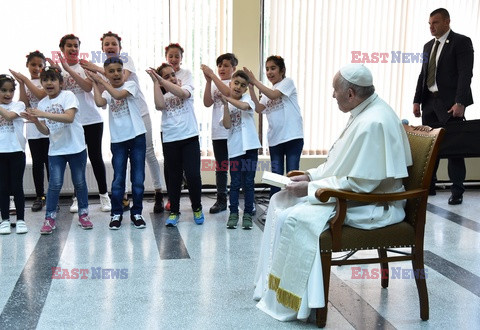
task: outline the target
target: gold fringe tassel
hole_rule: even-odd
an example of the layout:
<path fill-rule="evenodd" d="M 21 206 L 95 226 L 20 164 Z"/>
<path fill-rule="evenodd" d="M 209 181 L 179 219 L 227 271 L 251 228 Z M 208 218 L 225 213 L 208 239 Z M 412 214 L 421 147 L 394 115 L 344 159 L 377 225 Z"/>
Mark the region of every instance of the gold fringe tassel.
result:
<path fill-rule="evenodd" d="M 280 278 L 270 273 L 269 275 L 269 279 L 268 283 L 269 287 L 270 290 L 277 291 L 280 282 Z"/>
<path fill-rule="evenodd" d="M 301 304 L 301 298 L 292 293 L 281 288 L 278 288 L 276 292 L 277 300 L 281 304 L 298 312 Z"/>

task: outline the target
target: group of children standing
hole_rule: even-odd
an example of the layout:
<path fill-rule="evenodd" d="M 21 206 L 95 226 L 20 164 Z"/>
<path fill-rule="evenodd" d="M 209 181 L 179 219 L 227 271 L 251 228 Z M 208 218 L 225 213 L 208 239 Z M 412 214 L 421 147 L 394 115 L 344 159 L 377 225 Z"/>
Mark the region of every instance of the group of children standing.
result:
<path fill-rule="evenodd" d="M 25 167 L 25 139 L 23 135 L 23 126 L 26 119 L 28 141 L 32 154 L 34 180 L 37 197 L 31 211 L 40 211 L 46 203 L 45 221 L 40 231 L 42 235 L 52 233 L 57 224 L 58 201 L 67 162 L 70 168 L 76 195 L 70 210 L 79 214 L 79 226 L 84 229 L 94 228 L 88 214 L 88 190 L 85 178 L 87 150 L 98 186 L 102 211 L 111 212 L 110 229 L 119 229 L 122 223 L 125 200 L 127 160 L 131 167 L 130 175 L 133 205 L 130 209 L 131 224 L 137 228 L 145 228 L 145 221 L 142 215 L 145 172 L 145 160 L 149 166 L 155 186 L 154 212 L 170 211 L 165 226 L 172 227 L 177 225 L 180 215 L 180 193 L 185 173 L 195 223 L 201 225 L 205 220 L 201 202 L 201 188 L 199 132 L 193 105 L 193 79 L 190 71 L 180 68 L 184 49 L 178 44 L 169 44 L 165 50 L 166 62 L 156 69 L 146 69 L 154 84 L 154 107 L 162 113 L 161 131 L 168 201 L 164 208 L 160 168 L 153 149 L 151 120 L 145 99 L 139 87 L 138 78 L 131 57 L 120 56 L 121 39 L 116 33 L 108 32 L 102 35 L 102 51 L 108 56 L 102 67 L 79 59 L 80 39 L 72 33 L 61 38 L 60 45 L 60 65 L 36 51 L 26 56 L 31 79 L 11 70 L 12 76 L 0 74 L 0 199 L 1 213 L 0 234 L 11 233 L 9 218 L 9 196 L 13 195 L 17 212 L 16 230 L 19 234 L 28 232 L 24 217 L 23 175 Z M 216 164 L 217 200 L 209 213 L 217 213 L 227 209 L 227 184 L 228 166 L 219 166 L 230 163 L 230 213 L 227 223 L 227 228 L 236 228 L 239 220 L 239 192 L 242 187 L 245 195 L 245 206 L 242 219 L 242 228 L 251 229 L 254 210 L 254 180 L 260 144 L 254 122 L 254 111 L 266 114 L 269 124 L 268 138 L 273 172 L 283 174 L 285 156 L 287 161 L 286 170 L 298 169 L 303 143 L 303 125 L 294 84 L 285 74 L 284 60 L 278 56 L 271 56 L 266 60 L 267 76 L 274 88 L 265 87 L 247 68 L 236 71 L 238 61 L 234 54 L 226 53 L 217 58 L 218 77 L 206 64 L 201 67 L 206 79 L 204 103 L 207 108 L 213 105 L 212 120 L 212 138 Z M 114 177 L 111 190 L 111 202 L 108 196 L 105 171 L 101 150 L 103 124 L 98 107 L 108 107 Z M 43 183 L 45 165 L 49 184 L 45 201 Z M 20 86 L 20 102 L 12 101 L 17 81 Z M 259 102 L 256 96 L 254 86 L 263 94 Z"/>

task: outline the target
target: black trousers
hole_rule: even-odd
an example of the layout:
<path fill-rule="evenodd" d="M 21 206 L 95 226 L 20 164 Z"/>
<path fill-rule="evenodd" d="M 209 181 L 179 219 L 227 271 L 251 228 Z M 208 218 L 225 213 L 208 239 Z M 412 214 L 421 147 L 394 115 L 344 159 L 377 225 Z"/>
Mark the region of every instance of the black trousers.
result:
<path fill-rule="evenodd" d="M 102 154 L 102 145 L 103 127 L 103 123 L 97 123 L 95 124 L 87 125 L 83 126 L 88 155 L 97 183 L 99 192 L 101 194 L 107 193 L 106 172 Z"/>
<path fill-rule="evenodd" d="M 47 177 L 47 182 L 49 175 L 48 156 L 49 144 L 49 139 L 47 136 L 46 138 L 34 139 L 29 139 L 28 142 L 31 153 L 32 159 L 32 169 L 36 195 L 37 197 L 41 197 L 45 195 L 44 180 L 44 174 L 46 169 Z"/>
<path fill-rule="evenodd" d="M 435 111 L 447 111 L 452 106 L 444 104 L 440 98 L 431 95 L 422 103 L 422 124 L 436 128 L 445 126 L 445 122 L 440 121 Z M 453 158 L 448 158 L 448 176 L 452 182 L 451 191 L 452 195 L 457 197 L 462 196 L 465 190 L 463 183 L 464 183 L 466 176 L 466 167 L 464 158 L 460 157 L 455 157 Z M 437 159 L 433 173 L 431 188 L 433 190 L 437 179 L 436 173 L 439 165 L 439 159 Z M 450 117 L 447 121 L 462 121 L 463 117 Z"/>
<path fill-rule="evenodd" d="M 167 168 L 166 174 L 168 175 L 167 185 L 168 193 L 171 205 L 171 212 L 178 213 L 180 208 L 180 200 L 181 188 L 183 176 L 183 172 L 185 172 L 192 209 L 195 210 L 201 209 L 201 190 L 202 186 L 200 168 L 200 148 L 198 136 L 178 141 L 163 143 L 164 157 Z"/>
<path fill-rule="evenodd" d="M 216 166 L 215 172 L 216 178 L 217 194 L 227 194 L 227 190 L 228 170 L 229 167 L 228 162 L 228 152 L 227 139 L 223 139 L 221 140 L 212 140 L 212 144 L 215 158 Z"/>
<path fill-rule="evenodd" d="M 25 167 L 25 153 L 21 151 L 17 152 L 5 153 L 0 153 L 0 207 L 2 220 L 9 220 L 9 209 L 10 195 L 13 195 L 15 203 L 17 218 L 17 220 L 24 220 L 25 202 L 23 187 L 23 179 Z"/>

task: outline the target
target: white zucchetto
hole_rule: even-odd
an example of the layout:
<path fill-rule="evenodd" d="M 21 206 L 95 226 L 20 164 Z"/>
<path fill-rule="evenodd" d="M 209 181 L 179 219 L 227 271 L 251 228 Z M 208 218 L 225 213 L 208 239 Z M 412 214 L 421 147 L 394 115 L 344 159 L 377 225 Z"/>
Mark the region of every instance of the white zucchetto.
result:
<path fill-rule="evenodd" d="M 342 77 L 351 83 L 358 86 L 367 87 L 373 85 L 373 78 L 371 73 L 369 69 L 362 64 L 349 64 L 340 69 L 340 73 Z"/>

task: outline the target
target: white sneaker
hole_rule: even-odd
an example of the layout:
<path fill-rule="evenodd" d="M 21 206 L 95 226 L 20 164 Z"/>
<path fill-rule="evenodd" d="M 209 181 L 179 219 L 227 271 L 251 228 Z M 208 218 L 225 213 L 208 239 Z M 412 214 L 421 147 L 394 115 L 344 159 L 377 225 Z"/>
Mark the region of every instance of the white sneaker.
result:
<path fill-rule="evenodd" d="M 15 205 L 14 198 L 13 196 L 10 196 L 9 213 L 11 215 L 15 215 L 16 213 L 16 209 Z"/>
<path fill-rule="evenodd" d="M 17 220 L 16 225 L 16 233 L 19 234 L 24 234 L 28 232 L 28 229 L 26 225 L 25 221 L 21 220 Z"/>
<path fill-rule="evenodd" d="M 0 234 L 4 235 L 9 234 L 11 233 L 10 222 L 11 221 L 5 220 L 0 223 Z"/>
<path fill-rule="evenodd" d="M 75 197 L 73 197 L 72 200 L 73 201 L 71 206 L 70 207 L 70 212 L 73 213 L 77 213 L 78 211 L 78 205 L 77 198 Z"/>
<path fill-rule="evenodd" d="M 100 194 L 100 200 L 101 208 L 100 206 L 101 211 L 106 212 L 110 212 L 111 210 L 111 202 L 107 192 L 106 194 Z"/>

